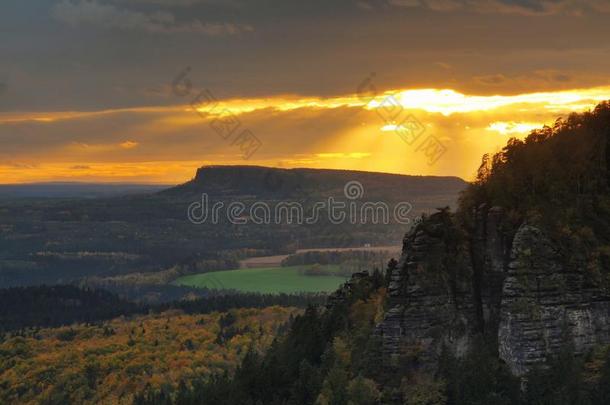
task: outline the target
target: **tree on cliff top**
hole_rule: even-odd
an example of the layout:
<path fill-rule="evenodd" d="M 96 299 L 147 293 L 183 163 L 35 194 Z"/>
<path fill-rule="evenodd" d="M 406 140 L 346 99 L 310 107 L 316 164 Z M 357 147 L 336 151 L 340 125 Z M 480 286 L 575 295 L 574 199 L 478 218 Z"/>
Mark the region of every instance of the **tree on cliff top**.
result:
<path fill-rule="evenodd" d="M 552 127 L 547 126 L 533 131 L 523 140 L 512 138 L 501 151 L 492 156 L 484 155 L 476 179 L 461 196 L 458 214 L 467 225 L 472 225 L 473 212 L 484 204 L 488 207 L 499 206 L 505 210 L 514 230 L 524 221 L 543 228 L 551 237 L 567 247 L 566 251 L 580 252 L 589 259 L 596 261 L 600 267 L 607 268 L 610 257 L 610 200 L 609 185 L 610 163 L 608 156 L 610 133 L 610 100 L 599 104 L 593 111 L 570 115 L 567 119 L 559 118 Z"/>

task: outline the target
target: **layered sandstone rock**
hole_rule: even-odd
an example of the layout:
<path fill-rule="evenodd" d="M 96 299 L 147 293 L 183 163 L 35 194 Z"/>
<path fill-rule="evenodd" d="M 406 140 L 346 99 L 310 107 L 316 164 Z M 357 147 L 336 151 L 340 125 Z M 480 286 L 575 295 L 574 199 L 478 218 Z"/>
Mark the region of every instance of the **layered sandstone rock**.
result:
<path fill-rule="evenodd" d="M 557 249 L 549 239 L 538 229 L 524 224 L 514 237 L 510 262 L 503 288 L 501 307 L 501 320 L 498 331 L 499 355 L 510 367 L 514 374 L 519 375 L 526 373 L 531 366 L 544 363 L 550 356 L 557 355 L 563 347 L 570 344 L 576 354 L 583 354 L 597 344 L 609 344 L 610 314 L 610 298 L 587 280 L 586 270 L 582 268 L 571 268 L 563 264 Z"/>
<path fill-rule="evenodd" d="M 572 346 L 576 354 L 582 354 L 596 345 L 610 343 L 610 299 L 603 289 L 594 285 L 587 276 L 585 269 L 572 265 L 568 268 L 551 241 L 537 228 L 524 224 L 513 235 L 505 226 L 502 209 L 481 207 L 475 215 L 474 231 L 470 239 L 455 244 L 455 227 L 439 212 L 416 226 L 405 236 L 402 255 L 398 267 L 392 274 L 389 289 L 389 309 L 375 331 L 382 341 L 385 361 L 391 366 L 397 362 L 416 359 L 422 366 L 433 369 L 443 346 L 459 357 L 470 350 L 475 336 L 484 333 L 497 336 L 499 357 L 507 363 L 515 375 L 523 375 L 534 365 L 544 365 L 549 357 L 558 354 L 563 347 Z"/>
<path fill-rule="evenodd" d="M 471 267 L 464 261 L 463 253 L 456 250 L 451 241 L 451 233 L 456 229 L 448 229 L 438 216 L 433 216 L 427 221 L 417 225 L 406 235 L 403 245 L 403 253 L 397 269 L 393 272 L 389 288 L 389 308 L 382 323 L 377 327 L 377 334 L 382 338 L 384 358 L 390 363 L 394 364 L 404 358 L 417 358 L 422 367 L 432 365 L 443 346 L 450 348 L 457 355 L 463 354 L 468 347 L 476 323 L 476 310 L 473 296 Z"/>

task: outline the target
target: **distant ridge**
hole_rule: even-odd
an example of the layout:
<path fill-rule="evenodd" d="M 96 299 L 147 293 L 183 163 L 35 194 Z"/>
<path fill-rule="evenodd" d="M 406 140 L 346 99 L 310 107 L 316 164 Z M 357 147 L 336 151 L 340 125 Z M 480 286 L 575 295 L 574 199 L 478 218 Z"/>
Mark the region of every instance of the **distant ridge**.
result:
<path fill-rule="evenodd" d="M 391 192 L 398 194 L 410 193 L 414 195 L 428 195 L 451 194 L 456 195 L 469 184 L 459 177 L 451 176 L 418 176 L 348 170 L 297 168 L 289 169 L 255 166 L 220 166 L 214 165 L 199 168 L 194 178 L 188 182 L 161 192 L 170 195 L 190 195 L 205 192 L 211 194 L 228 196 L 248 194 L 263 195 L 279 195 L 283 196 L 328 193 L 334 194 L 342 191 L 345 184 L 350 181 L 358 181 L 363 184 L 365 191 L 374 195 L 379 193 L 384 194 Z"/>

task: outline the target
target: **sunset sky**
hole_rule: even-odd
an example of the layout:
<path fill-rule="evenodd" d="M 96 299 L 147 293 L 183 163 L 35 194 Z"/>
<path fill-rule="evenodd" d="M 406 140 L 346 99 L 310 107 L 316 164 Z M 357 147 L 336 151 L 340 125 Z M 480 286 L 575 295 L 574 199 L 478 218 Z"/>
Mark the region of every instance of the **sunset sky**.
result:
<path fill-rule="evenodd" d="M 498 151 L 510 137 L 524 137 L 531 129 L 554 122 L 557 117 L 588 109 L 610 97 L 610 2 L 605 0 L 329 0 L 325 1 L 243 0 L 3 0 L 0 11 L 0 183 L 59 181 L 138 182 L 172 184 L 190 180 L 196 168 L 208 164 L 232 164 L 351 169 L 422 175 L 455 175 L 471 180 L 483 153 Z M 245 148 L 255 138 L 258 148 Z M 431 159 L 431 143 L 439 153 Z"/>

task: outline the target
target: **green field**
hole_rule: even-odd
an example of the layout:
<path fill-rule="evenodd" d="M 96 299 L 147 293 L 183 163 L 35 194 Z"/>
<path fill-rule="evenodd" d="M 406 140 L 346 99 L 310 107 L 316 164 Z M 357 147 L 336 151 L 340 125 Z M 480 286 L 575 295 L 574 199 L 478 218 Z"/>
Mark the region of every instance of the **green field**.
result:
<path fill-rule="evenodd" d="M 330 292 L 336 290 L 338 286 L 345 282 L 347 278 L 340 276 L 308 276 L 299 273 L 302 266 L 258 268 L 221 271 L 184 276 L 175 280 L 172 284 L 195 287 L 205 287 L 215 289 L 231 289 L 246 292 L 271 293 L 325 292 Z M 320 267 L 333 272 L 338 271 L 338 266 L 330 265 Z"/>

